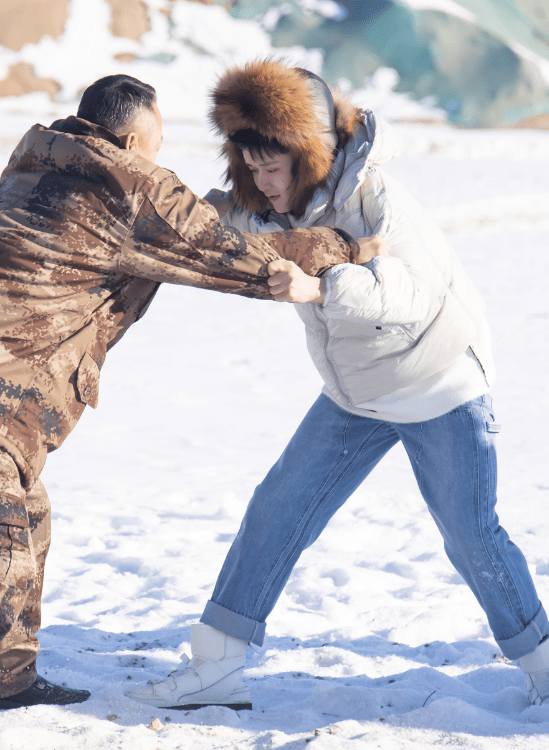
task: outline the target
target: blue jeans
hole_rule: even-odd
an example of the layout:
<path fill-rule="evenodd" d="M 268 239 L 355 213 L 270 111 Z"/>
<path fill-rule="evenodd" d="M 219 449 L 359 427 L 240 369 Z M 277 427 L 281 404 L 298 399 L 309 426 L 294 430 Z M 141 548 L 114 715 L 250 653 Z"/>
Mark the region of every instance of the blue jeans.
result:
<path fill-rule="evenodd" d="M 266 619 L 278 599 L 302 551 L 312 544 L 338 509 L 348 499 L 392 446 L 401 440 L 408 455 L 423 498 L 442 535 L 447 556 L 470 587 L 487 616 L 496 641 L 506 657 L 514 660 L 532 651 L 549 631 L 549 622 L 537 595 L 523 555 L 500 525 L 495 511 L 497 466 L 494 435 L 500 428 L 494 421 L 491 396 L 483 396 L 462 405 L 439 418 L 417 423 L 390 423 L 352 415 L 322 394 L 311 408 L 282 455 L 253 495 L 238 533 L 227 556 L 201 621 L 232 636 L 262 645 Z"/>

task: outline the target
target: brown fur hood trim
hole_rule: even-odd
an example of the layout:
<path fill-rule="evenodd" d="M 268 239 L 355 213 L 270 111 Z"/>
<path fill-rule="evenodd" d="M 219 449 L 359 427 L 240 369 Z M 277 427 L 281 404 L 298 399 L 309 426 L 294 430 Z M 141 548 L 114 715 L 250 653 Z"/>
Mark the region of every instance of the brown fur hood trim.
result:
<path fill-rule="evenodd" d="M 275 138 L 290 151 L 296 175 L 293 206 L 295 214 L 302 215 L 314 192 L 326 183 L 333 161 L 333 135 L 325 111 L 327 100 L 319 91 L 319 86 L 302 71 L 271 60 L 263 60 L 247 64 L 241 68 L 231 68 L 220 78 L 212 94 L 213 107 L 210 112 L 210 118 L 216 132 L 226 139 L 221 151 L 228 161 L 226 180 L 231 185 L 237 204 L 252 212 L 262 212 L 272 207 L 269 201 L 256 187 L 249 169 L 245 163 L 240 148 L 229 141 L 228 137 L 239 131 L 251 128 L 270 139 Z M 349 139 L 360 116 L 359 110 L 346 100 L 336 96 L 327 104 L 330 109 L 335 108 L 335 127 L 338 148 L 342 148 Z M 323 107 L 318 104 L 321 96 Z"/>

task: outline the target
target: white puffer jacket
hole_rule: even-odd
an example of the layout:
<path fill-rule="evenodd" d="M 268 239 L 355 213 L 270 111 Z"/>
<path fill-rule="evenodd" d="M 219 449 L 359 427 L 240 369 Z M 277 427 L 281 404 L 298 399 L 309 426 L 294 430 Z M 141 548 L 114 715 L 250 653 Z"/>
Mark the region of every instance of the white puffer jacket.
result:
<path fill-rule="evenodd" d="M 481 366 L 488 385 L 494 376 L 489 337 L 478 334 L 485 325 L 485 304 L 440 230 L 407 190 L 378 167 L 396 155 L 398 137 L 390 126 L 367 111 L 353 137 L 336 159 L 328 187 L 317 192 L 307 209 L 306 215 L 296 222 L 288 215 L 281 216 L 271 212 L 266 223 L 258 216 L 232 209 L 225 214 L 223 222 L 244 231 L 262 233 L 295 227 L 336 226 L 357 237 L 379 234 L 390 244 L 391 256 L 376 258 L 365 266 L 339 265 L 327 270 L 328 294 L 324 305 L 310 303 L 294 305 L 306 326 L 309 352 L 325 383 L 327 394 L 343 407 L 360 413 L 360 409 L 376 399 L 445 372 L 470 348 Z M 220 191 L 212 191 L 206 198 L 215 203 Z"/>

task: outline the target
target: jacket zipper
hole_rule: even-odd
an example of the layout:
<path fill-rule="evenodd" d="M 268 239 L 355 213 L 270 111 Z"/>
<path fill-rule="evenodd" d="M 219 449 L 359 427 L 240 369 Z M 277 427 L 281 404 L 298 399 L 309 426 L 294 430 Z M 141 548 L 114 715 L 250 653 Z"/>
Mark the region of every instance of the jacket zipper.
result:
<path fill-rule="evenodd" d="M 355 406 L 342 386 L 341 382 L 334 366 L 328 353 L 328 348 L 329 332 L 326 324 L 319 316 L 315 305 L 312 303 L 313 314 L 317 321 L 323 326 L 324 332 L 323 350 L 326 362 L 331 373 L 334 382 L 340 394 L 346 401 L 349 406 Z"/>

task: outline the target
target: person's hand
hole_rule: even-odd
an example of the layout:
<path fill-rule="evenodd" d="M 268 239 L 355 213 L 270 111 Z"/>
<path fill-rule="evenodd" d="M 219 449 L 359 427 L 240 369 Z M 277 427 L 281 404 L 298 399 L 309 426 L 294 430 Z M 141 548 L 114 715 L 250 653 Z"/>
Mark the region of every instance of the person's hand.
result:
<path fill-rule="evenodd" d="M 221 220 L 228 210 L 232 208 L 231 194 L 222 190 L 213 188 L 204 197 L 205 200 L 215 207 Z"/>
<path fill-rule="evenodd" d="M 267 268 L 270 276 L 267 282 L 274 300 L 281 302 L 295 302 L 299 303 L 310 302 L 322 303 L 324 301 L 325 287 L 326 282 L 322 278 L 310 276 L 304 273 L 301 268 L 291 261 L 280 259 L 269 263 Z"/>
<path fill-rule="evenodd" d="M 351 262 L 362 265 L 367 263 L 373 258 L 379 256 L 389 256 L 391 248 L 382 238 L 377 235 L 374 235 L 370 237 L 361 238 L 356 241 L 359 246 L 359 252 L 353 256 Z"/>

